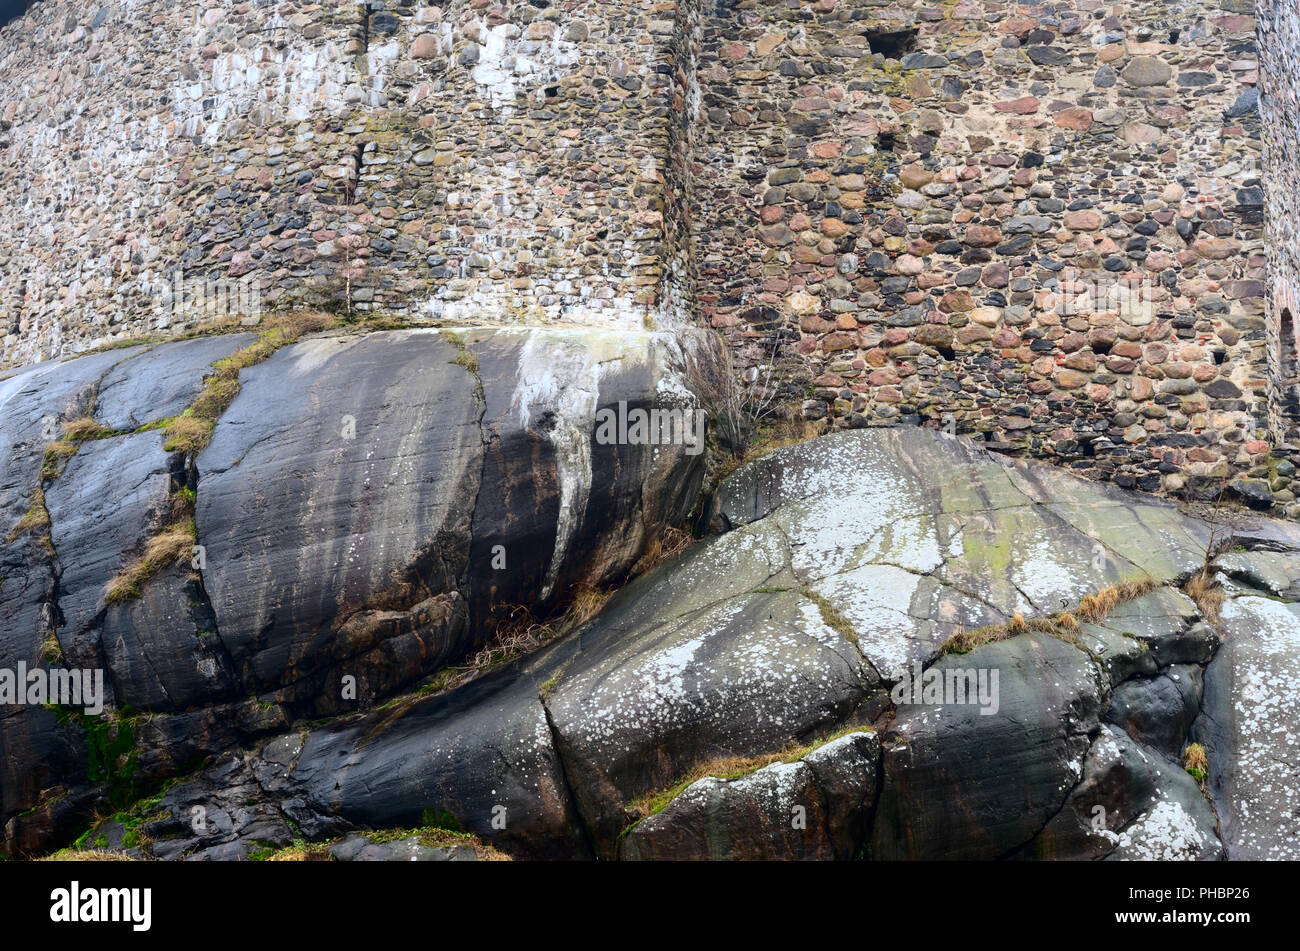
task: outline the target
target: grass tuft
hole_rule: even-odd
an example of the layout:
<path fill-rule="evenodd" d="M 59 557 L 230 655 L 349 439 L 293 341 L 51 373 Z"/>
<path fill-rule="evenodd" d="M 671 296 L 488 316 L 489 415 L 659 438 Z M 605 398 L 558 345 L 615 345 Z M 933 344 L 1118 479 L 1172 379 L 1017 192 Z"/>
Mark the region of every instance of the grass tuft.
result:
<path fill-rule="evenodd" d="M 124 853 L 112 851 L 105 849 L 87 849 L 65 848 L 39 860 L 58 862 L 67 861 L 74 862 L 97 861 L 138 861 Z"/>
<path fill-rule="evenodd" d="M 26 534 L 43 534 L 47 536 L 51 523 L 45 500 L 43 487 L 38 485 L 33 493 L 29 507 L 10 533 L 7 541 L 11 543 Z"/>
<path fill-rule="evenodd" d="M 1187 746 L 1183 755 L 1184 768 L 1198 783 L 1203 784 L 1208 776 L 1208 761 L 1204 747 L 1198 743 L 1192 743 Z"/>
<path fill-rule="evenodd" d="M 1215 577 L 1208 570 L 1202 570 L 1190 578 L 1181 589 L 1196 605 L 1202 616 L 1212 624 L 1217 624 L 1220 619 L 1222 606 L 1225 600 L 1225 593 Z"/>
<path fill-rule="evenodd" d="M 689 548 L 694 539 L 688 532 L 676 527 L 669 527 L 653 539 L 631 570 L 631 575 L 635 577 L 650 571 Z"/>
<path fill-rule="evenodd" d="M 1109 586 L 1100 591 L 1082 598 L 1076 611 L 1066 611 L 1049 618 L 1026 619 L 1017 611 L 1006 625 L 989 625 L 972 631 L 960 630 L 945 641 L 940 648 L 940 654 L 954 653 L 963 654 L 985 644 L 1001 641 L 1029 631 L 1044 633 L 1078 647 L 1082 646 L 1076 635 L 1080 628 L 1080 619 L 1089 623 L 1098 623 L 1104 620 L 1120 605 L 1150 593 L 1161 586 L 1155 578 L 1146 577 Z"/>
<path fill-rule="evenodd" d="M 119 605 L 138 598 L 146 583 L 161 571 L 174 565 L 183 563 L 191 559 L 196 537 L 194 522 L 190 519 L 179 523 L 173 523 L 149 539 L 142 554 L 129 563 L 123 571 L 109 581 L 105 589 L 105 601 L 111 605 Z M 173 495 L 173 509 L 178 504 Z"/>
<path fill-rule="evenodd" d="M 841 634 L 844 638 L 855 646 L 859 646 L 859 636 L 849 620 L 826 599 L 809 589 L 802 594 L 817 605 L 823 621 L 826 625 Z"/>
<path fill-rule="evenodd" d="M 264 361 L 282 347 L 294 342 L 306 334 L 330 329 L 341 324 L 339 317 L 318 311 L 299 311 L 275 315 L 260 324 L 258 341 L 213 364 L 212 371 L 205 379 L 203 388 L 189 408 L 163 425 L 165 437 L 164 449 L 169 452 L 180 452 L 190 455 L 198 454 L 210 441 L 218 419 L 232 403 L 240 390 L 239 376 L 241 371 Z"/>
<path fill-rule="evenodd" d="M 631 819 L 638 821 L 660 812 L 692 784 L 708 776 L 728 781 L 741 778 L 769 765 L 796 762 L 822 746 L 851 733 L 874 731 L 870 725 L 847 724 L 820 738 L 805 744 L 794 744 L 776 752 L 751 756 L 727 755 L 708 760 L 694 767 L 668 788 L 642 796 L 627 806 L 625 811 Z"/>

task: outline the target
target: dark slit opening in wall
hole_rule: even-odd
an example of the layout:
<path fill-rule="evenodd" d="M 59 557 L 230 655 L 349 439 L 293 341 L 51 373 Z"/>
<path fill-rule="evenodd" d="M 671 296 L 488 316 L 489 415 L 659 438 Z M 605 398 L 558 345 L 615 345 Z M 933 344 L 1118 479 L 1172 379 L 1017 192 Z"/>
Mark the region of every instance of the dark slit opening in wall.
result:
<path fill-rule="evenodd" d="M 1289 419 L 1300 419 L 1300 355 L 1297 350 L 1294 319 L 1288 307 L 1282 311 L 1279 334 L 1279 370 L 1281 410 Z"/>
<path fill-rule="evenodd" d="M 888 60 L 898 60 L 908 53 L 915 51 L 917 47 L 917 30 L 911 29 L 897 31 L 869 31 L 864 34 L 868 42 L 872 54 L 880 53 Z"/>

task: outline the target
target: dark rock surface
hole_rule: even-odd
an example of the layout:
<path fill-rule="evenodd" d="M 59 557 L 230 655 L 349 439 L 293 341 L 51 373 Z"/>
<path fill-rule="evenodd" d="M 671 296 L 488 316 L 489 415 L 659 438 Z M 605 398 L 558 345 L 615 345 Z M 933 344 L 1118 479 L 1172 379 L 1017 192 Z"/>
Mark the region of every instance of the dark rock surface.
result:
<path fill-rule="evenodd" d="M 620 845 L 619 857 L 626 860 L 722 860 L 735 859 L 820 860 L 856 858 L 862 846 L 865 826 L 875 801 L 879 744 L 874 733 L 860 731 L 835 739 L 793 762 L 772 764 L 733 781 L 707 777 L 689 786 L 659 813 L 632 826 Z"/>
<path fill-rule="evenodd" d="M 779 450 L 739 470 L 717 493 L 717 510 L 733 526 L 622 587 L 590 621 L 553 643 L 442 693 L 410 693 L 372 710 L 290 725 L 294 705 L 236 699 L 142 722 L 141 773 L 151 781 L 208 758 L 207 766 L 133 813 L 156 858 L 240 859 L 296 839 L 340 841 L 345 856 L 435 858 L 403 832 L 396 852 L 359 845 L 362 831 L 448 823 L 511 855 L 530 858 L 964 858 L 1211 859 L 1238 854 L 1285 855 L 1290 844 L 1286 737 L 1294 724 L 1280 688 L 1297 656 L 1285 634 L 1295 616 L 1290 605 L 1230 586 L 1221 630 L 1176 586 L 1204 560 L 1209 527 L 1173 507 L 1039 467 L 992 457 L 966 443 L 914 429 L 839 434 Z M 529 517 L 509 522 L 531 539 L 550 518 L 560 526 L 530 563 L 523 590 L 540 599 L 568 531 L 574 548 L 590 554 L 582 519 L 565 530 L 559 504 L 535 514 L 540 499 L 595 497 L 600 485 L 566 482 L 563 439 L 505 426 L 533 396 L 494 402 L 492 381 L 530 364 L 490 334 L 468 341 L 485 376 L 485 438 L 527 447 L 555 476 L 521 498 Z M 1288 529 L 1260 521 L 1243 527 L 1219 570 L 1288 592 L 1300 553 Z M 1048 616 L 1111 583 L 1144 579 L 1152 587 L 1071 633 Z M 205 660 L 192 637 L 148 678 L 122 676 L 119 691 L 171 691 Z M 921 671 L 953 684 L 985 674 L 984 698 L 901 694 L 901 679 Z M 364 344 L 323 338 L 299 354 L 324 379 L 332 358 Z M 1001 633 L 964 654 L 946 651 L 943 640 L 979 622 Z M 1211 766 L 1206 791 L 1182 767 L 1186 744 L 1204 742 Z M 179 569 L 154 580 L 163 602 L 189 573 Z M 493 478 L 506 487 L 521 479 L 503 452 Z M 1245 790 L 1241 770 L 1267 773 L 1272 782 Z M 228 458 L 263 459 L 255 440 L 247 451 L 223 448 Z M 1006 627 L 1018 613 L 1039 626 L 1018 635 Z M 446 359 L 445 339 L 431 335 L 419 345 Z M 271 521 L 269 511 L 240 531 L 252 539 Z M 132 609 L 159 617 L 164 607 L 143 597 Z M 168 645 L 137 636 L 137 649 L 150 656 Z M 639 484 L 667 486 L 652 467 L 640 470 Z M 309 487 L 320 475 L 304 466 L 300 482 Z M 641 802 L 667 802 L 648 817 Z M 688 775 L 705 777 L 668 795 Z"/>
<path fill-rule="evenodd" d="M 208 366 L 255 339 L 244 334 L 117 350 L 19 372 L 0 381 L 0 525 L 7 539 L 0 544 L 0 665 L 52 663 L 103 670 L 109 709 L 154 714 L 173 724 L 135 723 L 141 778 L 151 780 L 305 716 L 345 714 L 366 708 L 474 651 L 492 637 L 494 613 L 524 604 L 541 614 L 562 609 L 576 586 L 599 587 L 621 579 L 665 526 L 683 521 L 703 479 L 704 456 L 686 444 L 603 444 L 594 438 L 595 412 L 610 407 L 679 408 L 696 406 L 695 392 L 709 389 L 696 358 L 716 344 L 704 334 L 689 345 L 670 333 L 467 329 L 454 333 L 430 330 L 317 335 L 285 347 L 240 373 L 241 388 L 197 458 L 166 452 L 158 429 L 120 432 L 181 413 L 200 392 Z M 84 810 L 88 781 L 82 725 L 57 723 L 44 708 L 6 705 L 0 738 L 6 776 L 0 818 L 10 818 L 48 798 L 69 814 Z M 108 605 L 105 591 L 173 518 L 174 496 L 181 488 L 195 492 L 196 549 L 154 573 L 135 598 Z M 82 442 L 58 474 L 41 473 L 46 446 L 63 436 L 62 424 L 86 414 L 112 433 Z M 9 538 L 40 489 L 51 524 Z M 27 850 L 39 811 L 16 818 L 7 840 Z M 231 715 L 253 696 L 269 715 Z"/>

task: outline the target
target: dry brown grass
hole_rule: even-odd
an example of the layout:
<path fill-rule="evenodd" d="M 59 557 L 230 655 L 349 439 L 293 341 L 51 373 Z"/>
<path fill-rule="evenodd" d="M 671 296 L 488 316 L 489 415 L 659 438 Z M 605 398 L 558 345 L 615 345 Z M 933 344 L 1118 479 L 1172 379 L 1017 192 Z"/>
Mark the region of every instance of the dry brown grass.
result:
<path fill-rule="evenodd" d="M 29 507 L 9 534 L 7 541 L 11 543 L 26 534 L 47 534 L 51 524 L 49 515 L 46 505 L 43 487 L 38 485 L 33 493 Z"/>
<path fill-rule="evenodd" d="M 464 664 L 443 668 L 421 692 L 441 692 L 457 688 L 493 669 L 516 658 L 533 652 L 555 639 L 561 633 L 557 626 L 536 621 L 526 607 L 515 608 L 507 619 L 499 625 L 491 642 L 476 653 Z"/>
<path fill-rule="evenodd" d="M 330 851 L 330 842 L 321 842 L 317 843 L 297 843 L 293 845 L 279 850 L 267 857 L 266 861 L 277 862 L 334 861 Z"/>
<path fill-rule="evenodd" d="M 1120 605 L 1146 595 L 1160 587 L 1160 582 L 1150 576 L 1109 586 L 1094 594 L 1085 596 L 1080 602 L 1077 614 L 1085 621 L 1091 623 L 1101 623 Z"/>
<path fill-rule="evenodd" d="M 65 462 L 80 450 L 80 443 L 70 440 L 61 440 L 47 444 L 44 453 L 41 474 L 42 482 L 49 482 L 58 478 L 62 473 Z"/>
<path fill-rule="evenodd" d="M 169 422 L 164 429 L 165 438 L 164 449 L 169 452 L 182 452 L 188 454 L 195 454 L 202 450 L 210 441 L 215 424 L 212 420 L 182 414 Z"/>
<path fill-rule="evenodd" d="M 43 857 L 38 861 L 51 861 L 55 862 L 70 861 L 80 862 L 87 861 L 139 861 L 123 853 L 100 849 L 82 849 L 66 848 L 58 851 L 48 856 Z"/>
<path fill-rule="evenodd" d="M 186 562 L 191 558 L 196 535 L 192 521 L 184 524 L 173 524 L 149 539 L 142 554 L 136 558 L 119 574 L 110 580 L 105 589 L 105 601 L 111 605 L 121 604 L 138 597 L 145 584 L 158 573 L 168 567 Z"/>
<path fill-rule="evenodd" d="M 584 585 L 578 588 L 566 612 L 558 623 L 561 632 L 572 630 L 587 622 L 598 613 L 613 592 Z"/>
<path fill-rule="evenodd" d="M 1014 636 L 1011 632 L 1008 625 L 989 625 L 967 631 L 963 626 L 940 646 L 940 654 L 954 653 L 963 654 L 983 645 L 1004 640 Z"/>
<path fill-rule="evenodd" d="M 802 443 L 821 435 L 823 429 L 818 423 L 800 418 L 795 420 L 778 420 L 761 430 L 758 435 L 745 449 L 741 455 L 728 458 L 719 465 L 713 477 L 713 485 L 716 486 L 744 465 L 781 448 Z"/>
<path fill-rule="evenodd" d="M 1191 577 L 1184 585 L 1182 590 L 1196 605 L 1202 616 L 1212 624 L 1217 624 L 1220 619 L 1222 606 L 1225 600 L 1225 593 L 1211 572 L 1202 570 Z"/>
<path fill-rule="evenodd" d="M 83 416 L 63 424 L 64 438 L 68 440 L 77 441 L 100 438 L 112 434 L 112 430 L 108 429 L 89 416 Z"/>
<path fill-rule="evenodd" d="M 650 571 L 689 548 L 694 539 L 690 534 L 680 528 L 670 527 L 652 539 L 645 552 L 635 564 L 630 572 L 635 577 Z"/>
<path fill-rule="evenodd" d="M 82 443 L 88 440 L 106 438 L 117 433 L 101 425 L 89 415 L 85 415 L 62 424 L 63 435 L 60 440 L 47 444 L 44 453 L 42 468 L 42 480 L 47 482 L 56 479 L 61 475 L 65 462 L 79 451 Z"/>
<path fill-rule="evenodd" d="M 472 374 L 477 374 L 479 371 L 479 362 L 476 356 L 467 349 L 463 348 L 458 350 L 457 356 L 451 362 L 462 367 Z"/>
<path fill-rule="evenodd" d="M 1203 785 L 1208 775 L 1208 760 L 1204 747 L 1198 743 L 1192 743 L 1185 748 L 1183 760 L 1185 770 L 1196 780 Z"/>
<path fill-rule="evenodd" d="M 213 364 L 212 372 L 206 377 L 202 391 L 185 411 L 167 422 L 164 428 L 166 451 L 197 454 L 210 442 L 216 422 L 234 400 L 240 390 L 239 376 L 241 371 L 264 361 L 282 347 L 294 342 L 304 335 L 337 327 L 341 322 L 338 317 L 319 311 L 299 311 L 273 315 L 259 325 L 259 335 L 256 342 Z"/>
<path fill-rule="evenodd" d="M 553 621 L 539 621 L 528 607 L 520 605 L 502 609 L 502 616 L 497 620 L 491 641 L 463 664 L 444 668 L 419 690 L 419 694 L 438 693 L 457 688 L 501 665 L 533 652 L 585 623 L 598 613 L 613 592 L 583 586 L 578 589 L 565 612 Z M 559 675 L 543 685 L 543 694 L 550 693 Z M 396 703 L 406 698 L 397 698 Z"/>
<path fill-rule="evenodd" d="M 940 647 L 940 654 L 955 653 L 963 654 L 979 646 L 1004 640 L 1031 631 L 1047 634 L 1076 646 L 1082 646 L 1075 635 L 1080 629 L 1080 620 L 1090 623 L 1101 623 L 1120 605 L 1150 593 L 1161 586 L 1155 578 L 1145 577 L 1116 584 L 1084 597 L 1075 612 L 1066 611 L 1051 617 L 1026 619 L 1017 611 L 1007 624 L 986 626 L 970 631 L 962 629 L 947 639 Z"/>
<path fill-rule="evenodd" d="M 647 794 L 635 800 L 624 809 L 630 818 L 636 820 L 657 814 L 693 783 L 707 777 L 729 780 L 741 778 L 767 766 L 777 763 L 794 763 L 820 747 L 850 733 L 874 731 L 870 725 L 847 724 L 820 738 L 805 744 L 792 744 L 776 752 L 748 756 L 724 755 L 698 764 L 667 789 Z"/>

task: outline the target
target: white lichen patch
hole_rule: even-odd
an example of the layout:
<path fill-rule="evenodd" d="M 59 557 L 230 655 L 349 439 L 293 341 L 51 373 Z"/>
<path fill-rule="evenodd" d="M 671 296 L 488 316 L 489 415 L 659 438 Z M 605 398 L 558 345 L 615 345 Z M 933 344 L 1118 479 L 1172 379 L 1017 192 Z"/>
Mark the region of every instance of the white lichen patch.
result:
<path fill-rule="evenodd" d="M 1179 802 L 1167 798 L 1161 800 L 1151 809 L 1116 836 L 1119 851 L 1123 858 L 1132 860 L 1177 861 L 1189 861 L 1197 859 L 1209 842 L 1207 834 Z"/>
<path fill-rule="evenodd" d="M 823 621 L 816 606 L 796 595 L 755 595 L 730 600 L 700 616 L 654 629 L 615 651 L 593 669 L 563 681 L 551 705 L 561 729 L 587 751 L 593 763 L 603 767 L 617 759 L 631 735 L 664 737 L 686 729 L 698 738 L 713 737 L 722 749 L 789 740 L 818 723 L 828 703 L 860 693 L 862 673 L 852 646 Z"/>
<path fill-rule="evenodd" d="M 1296 703 L 1296 684 L 1300 682 L 1300 606 L 1260 597 L 1241 596 L 1227 601 L 1222 612 L 1233 671 L 1233 727 L 1236 732 L 1233 795 L 1234 820 L 1228 832 L 1240 857 L 1287 860 L 1300 859 L 1300 733 L 1300 709 Z"/>
<path fill-rule="evenodd" d="M 878 671 L 894 671 L 919 656 L 930 656 L 930 645 L 916 643 L 918 635 L 927 628 L 911 611 L 922 578 L 918 575 L 890 565 L 865 565 L 833 577 L 814 582 L 811 590 L 828 600 L 852 625 L 859 638 L 859 649 Z"/>

